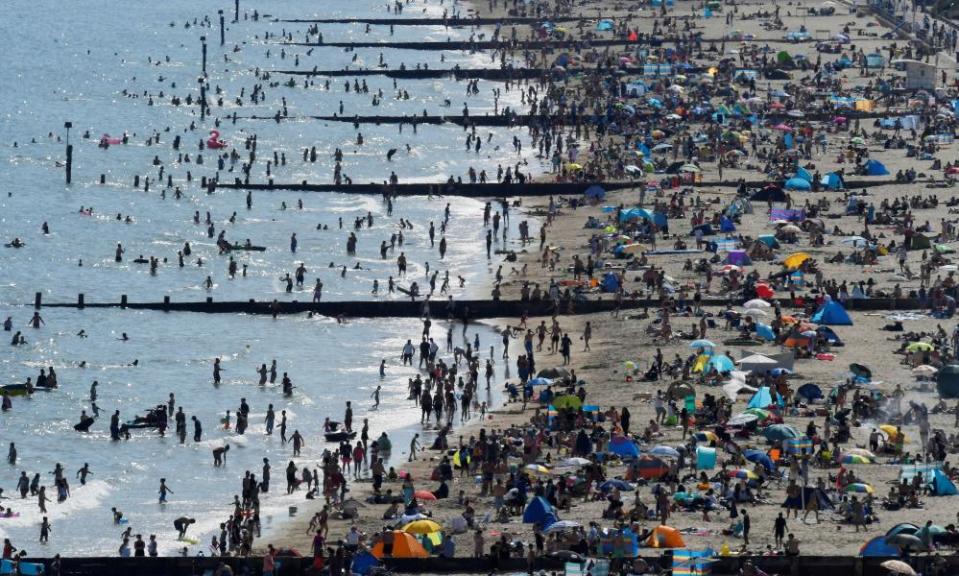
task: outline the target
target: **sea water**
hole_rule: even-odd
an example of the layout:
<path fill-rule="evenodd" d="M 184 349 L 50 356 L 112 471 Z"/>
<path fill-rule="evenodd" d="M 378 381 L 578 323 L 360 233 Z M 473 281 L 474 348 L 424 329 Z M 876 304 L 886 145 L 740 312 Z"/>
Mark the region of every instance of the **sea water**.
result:
<path fill-rule="evenodd" d="M 500 262 L 484 258 L 483 202 L 460 198 L 399 198 L 391 217 L 379 196 L 254 192 L 252 210 L 246 210 L 243 191 L 205 192 L 198 180 L 218 174 L 214 151 L 198 149 L 214 127 L 246 160 L 245 138 L 256 133 L 259 143 L 251 180 L 263 182 L 274 151 L 286 154 L 286 166 L 271 166 L 271 178 L 280 181 L 332 182 L 334 149 L 344 151 L 343 171 L 356 182 L 382 182 L 393 170 L 402 182 L 441 182 L 485 167 L 492 180 L 497 167 L 527 161 L 524 171 L 537 173 L 543 164 L 510 145 L 518 130 L 478 128 L 484 144 L 480 154 L 465 149 L 466 132 L 456 125 L 430 126 L 364 126 L 299 119 L 284 121 L 226 120 L 228 114 L 271 116 L 286 103 L 290 116 L 333 115 L 342 101 L 345 115 L 460 114 L 465 102 L 473 115 L 493 112 L 492 83 L 480 81 L 481 95 L 466 97 L 466 84 L 443 80 L 396 81 L 411 97 L 398 101 L 392 78 L 366 76 L 370 94 L 346 93 L 340 77 L 308 87 L 284 87 L 285 75 L 257 80 L 255 70 L 299 69 L 377 66 L 381 53 L 391 68 L 425 62 L 432 68 L 491 66 L 488 55 L 421 51 L 282 46 L 263 37 L 291 31 L 299 42 L 307 25 L 270 21 L 274 18 L 389 16 L 382 2 L 330 0 L 305 8 L 288 2 L 243 2 L 240 22 L 232 24 L 232 3 L 78 1 L 65 3 L 43 0 L 9 4 L 2 18 L 5 44 L 0 76 L 0 240 L 23 239 L 24 249 L 0 248 L 0 317 L 10 316 L 28 344 L 10 347 L 11 332 L 0 341 L 0 384 L 20 383 L 53 365 L 61 389 L 13 399 L 13 409 L 0 415 L 0 452 L 15 441 L 20 457 L 16 467 L 0 463 L 0 487 L 18 517 L 0 520 L 0 534 L 32 554 L 116 555 L 121 528 L 112 525 L 111 506 L 124 511 L 135 534 L 156 534 L 163 554 L 179 549 L 171 522 L 180 515 L 194 516 L 192 553 L 203 551 L 229 513 L 244 470 L 259 474 L 264 456 L 274 466 L 271 492 L 261 500 L 265 540 L 303 499 L 303 493 L 280 495 L 291 447 L 264 433 L 263 417 L 269 403 L 307 438 L 299 463 L 314 466 L 326 447 L 321 434 L 324 417 L 341 420 L 346 400 L 354 402 L 356 423 L 369 417 L 372 436 L 389 430 L 397 463 L 418 423 L 419 411 L 407 398 L 406 383 L 416 372 L 399 364 L 400 349 L 409 337 L 416 343 L 423 326 L 418 319 L 350 320 L 342 324 L 327 318 L 184 314 L 122 310 L 42 308 L 43 328 L 27 327 L 35 291 L 47 301 L 118 301 L 122 294 L 135 301 L 218 299 L 309 300 L 314 279 L 322 279 L 324 301 L 403 297 L 385 294 L 388 276 L 428 289 L 426 270 L 450 271 L 452 296 L 482 298 L 490 293 L 485 280 Z M 188 416 L 188 442 L 140 429 L 127 441 L 111 442 L 107 422 L 115 409 L 125 421 L 166 400 L 171 392 Z M 325 41 L 467 39 L 470 29 L 388 26 L 321 25 Z M 69 500 L 47 504 L 53 531 L 48 547 L 35 544 L 41 518 L 35 498 L 20 500 L 14 489 L 19 472 L 41 473 L 49 497 L 56 499 L 51 470 L 61 462 L 72 487 Z M 226 262 L 202 223 L 207 211 L 228 240 L 267 246 L 267 251 L 233 254 L 246 273 L 230 280 Z M 202 34 L 207 37 L 211 116 L 202 122 L 197 105 L 171 105 L 170 96 L 197 96 Z M 484 359 L 492 346 L 499 385 L 479 399 L 492 402 L 505 374 L 499 338 L 491 328 L 475 325 L 465 335 L 455 327 L 456 346 L 478 335 Z M 274 359 L 296 384 L 295 394 L 287 399 L 275 385 L 259 386 L 255 368 Z M 220 425 L 226 410 L 235 411 L 244 397 L 252 408 L 249 431 L 241 437 Z M 90 413 L 89 388 L 96 379 L 101 416 L 86 435 L 73 431 L 83 409 Z M 442 261 L 426 234 L 433 221 L 437 244 L 447 202 L 450 210 L 447 254 Z M 358 254 L 347 257 L 345 243 L 355 218 L 370 213 L 375 223 L 358 231 Z M 410 222 L 402 245 L 381 260 L 379 243 L 400 231 L 400 217 Z M 406 7 L 403 16 L 436 16 L 453 6 L 416 2 Z M 67 120 L 74 149 L 73 185 L 63 185 Z M 288 294 L 282 277 L 304 263 L 307 285 Z M 213 469 L 211 450 L 229 442 L 227 466 Z M 215 10 L 227 13 L 226 46 L 220 47 Z M 411 261 L 406 279 L 397 277 L 395 259 L 402 250 Z M 96 143 L 105 132 L 130 141 L 101 150 Z M 173 491 L 166 505 L 158 504 L 157 488 L 163 476 Z M 203 422 L 203 442 L 193 443 L 190 415 Z M 85 461 L 94 473 L 84 487 L 73 476 Z M 520 93 L 503 91 L 497 106 L 518 106 Z M 162 260 L 156 273 L 132 260 L 141 255 Z M 212 386 L 213 359 L 223 359 L 223 383 Z M 436 321 L 432 335 L 445 349 L 447 323 Z M 254 84 L 264 85 L 266 100 L 255 105 L 249 100 Z M 187 241 L 194 250 L 181 269 L 175 255 Z M 383 387 L 380 409 L 372 410 L 371 394 L 378 384 Z M 301 150 L 316 146 L 318 161 L 304 164 Z M 227 162 L 220 179 L 242 177 Z M 122 263 L 113 261 L 118 242 L 127 250 Z M 497 241 L 497 248 L 520 249 L 518 243 Z M 384 92 L 380 106 L 370 103 L 374 92 Z M 381 295 L 371 295 L 373 279 L 379 279 Z M 192 163 L 178 162 L 178 153 L 190 153 Z M 377 372 L 382 359 L 388 361 L 384 379 Z M 299 238 L 296 254 L 290 251 L 290 236 Z M 171 148 L 176 135 L 183 141 L 179 152 Z M 79 214 L 80 206 L 94 208 L 92 216 Z M 385 157 L 390 148 L 399 149 L 391 163 Z M 245 87 L 242 107 L 233 103 Z M 519 218 L 513 213 L 511 239 Z"/>

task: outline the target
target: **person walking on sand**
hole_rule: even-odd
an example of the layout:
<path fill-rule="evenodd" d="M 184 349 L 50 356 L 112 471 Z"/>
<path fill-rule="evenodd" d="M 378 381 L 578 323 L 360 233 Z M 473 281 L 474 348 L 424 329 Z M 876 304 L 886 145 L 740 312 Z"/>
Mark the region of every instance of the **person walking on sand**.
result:
<path fill-rule="evenodd" d="M 592 337 L 592 331 L 591 322 L 587 321 L 584 328 L 581 338 L 584 342 L 584 351 L 590 351 L 591 349 L 589 343 Z"/>
<path fill-rule="evenodd" d="M 410 443 L 410 452 L 408 462 L 412 462 L 416 460 L 416 452 L 419 447 L 418 439 L 420 434 L 416 433 L 412 439 Z"/>
<path fill-rule="evenodd" d="M 781 511 L 774 521 L 774 530 L 775 546 L 778 548 L 782 546 L 787 526 L 787 522 Z"/>
<path fill-rule="evenodd" d="M 742 512 L 742 518 L 743 534 L 744 544 L 748 546 L 749 544 L 749 537 L 750 527 L 751 521 L 747 510 L 744 509 Z"/>

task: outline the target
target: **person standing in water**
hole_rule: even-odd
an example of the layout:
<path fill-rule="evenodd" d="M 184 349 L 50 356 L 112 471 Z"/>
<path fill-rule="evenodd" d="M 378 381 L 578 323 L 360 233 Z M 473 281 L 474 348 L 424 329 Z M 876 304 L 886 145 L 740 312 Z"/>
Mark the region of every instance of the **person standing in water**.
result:
<path fill-rule="evenodd" d="M 167 502 L 167 494 L 173 494 L 174 492 L 167 486 L 165 477 L 160 479 L 159 494 L 159 503 L 163 504 Z"/>
<path fill-rule="evenodd" d="M 380 404 L 380 394 L 382 386 L 378 385 L 371 396 L 374 400 L 374 404 L 373 409 L 377 409 Z"/>
<path fill-rule="evenodd" d="M 87 476 L 93 474 L 89 469 L 89 464 L 85 462 L 83 466 L 77 471 L 76 475 L 80 480 L 81 485 L 85 485 L 86 483 Z"/>

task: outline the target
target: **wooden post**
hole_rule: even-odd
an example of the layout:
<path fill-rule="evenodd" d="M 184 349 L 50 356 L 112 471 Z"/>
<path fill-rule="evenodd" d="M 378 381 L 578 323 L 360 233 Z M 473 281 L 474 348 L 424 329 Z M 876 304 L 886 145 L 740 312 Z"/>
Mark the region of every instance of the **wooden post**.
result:
<path fill-rule="evenodd" d="M 35 295 L 34 309 L 39 309 L 41 308 L 42 300 L 42 293 L 40 292 L 36 292 Z"/>
<path fill-rule="evenodd" d="M 66 157 L 65 174 L 66 184 L 70 185 L 72 181 L 73 148 L 69 140 L 70 130 L 72 127 L 72 122 L 67 121 L 64 125 L 66 132 Z"/>
<path fill-rule="evenodd" d="M 81 294 L 78 294 L 78 308 L 80 309 L 84 309 L 85 305 L 85 298 L 83 293 L 79 293 Z"/>
<path fill-rule="evenodd" d="M 121 296 L 121 307 L 122 309 L 126 309 L 128 301 L 128 297 L 125 294 Z"/>
<path fill-rule="evenodd" d="M 105 184 L 106 178 L 105 174 L 101 174 L 100 177 L 100 183 L 101 185 Z"/>
<path fill-rule="evenodd" d="M 212 304 L 213 302 L 213 298 L 209 296 L 206 299 L 206 303 L 208 304 Z"/>
<path fill-rule="evenodd" d="M 207 70 L 207 51 L 206 36 L 201 36 L 200 38 L 202 45 L 202 72 L 204 76 L 206 76 Z"/>
<path fill-rule="evenodd" d="M 140 184 L 140 177 L 139 175 L 135 175 L 134 180 L 134 188 L 139 188 Z"/>
<path fill-rule="evenodd" d="M 239 20 L 239 0 L 234 0 L 234 22 L 238 22 Z"/>
<path fill-rule="evenodd" d="M 200 79 L 200 97 L 201 121 L 205 120 L 206 112 L 206 86 L 202 79 Z M 205 72 L 205 64 L 206 44 L 204 44 L 204 74 Z"/>
<path fill-rule="evenodd" d="M 170 297 L 169 295 L 165 295 L 163 299 L 164 311 L 168 311 L 170 303 Z"/>
<path fill-rule="evenodd" d="M 222 9 L 218 10 L 220 30 L 220 45 L 223 46 L 225 45 L 225 34 L 224 13 Z"/>
<path fill-rule="evenodd" d="M 66 147 L 66 165 L 65 170 L 66 180 L 66 184 L 71 184 L 72 178 L 73 149 L 73 145 L 69 144 Z"/>

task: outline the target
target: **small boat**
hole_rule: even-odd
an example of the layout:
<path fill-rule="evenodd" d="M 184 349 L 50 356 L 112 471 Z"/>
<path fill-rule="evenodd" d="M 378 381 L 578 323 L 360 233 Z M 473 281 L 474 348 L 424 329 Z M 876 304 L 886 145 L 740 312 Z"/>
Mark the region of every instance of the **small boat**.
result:
<path fill-rule="evenodd" d="M 10 385 L 0 386 L 0 391 L 5 392 L 9 396 L 25 396 L 33 393 L 34 387 L 29 387 L 25 384 L 14 384 Z"/>
<path fill-rule="evenodd" d="M 246 245 L 238 244 L 234 243 L 234 244 L 229 245 L 229 250 L 236 251 L 250 251 L 263 252 L 266 250 L 266 246 Z"/>
<path fill-rule="evenodd" d="M 354 431 L 339 430 L 332 432 L 328 432 L 324 434 L 326 441 L 331 442 L 340 442 L 353 439 L 357 433 Z"/>

